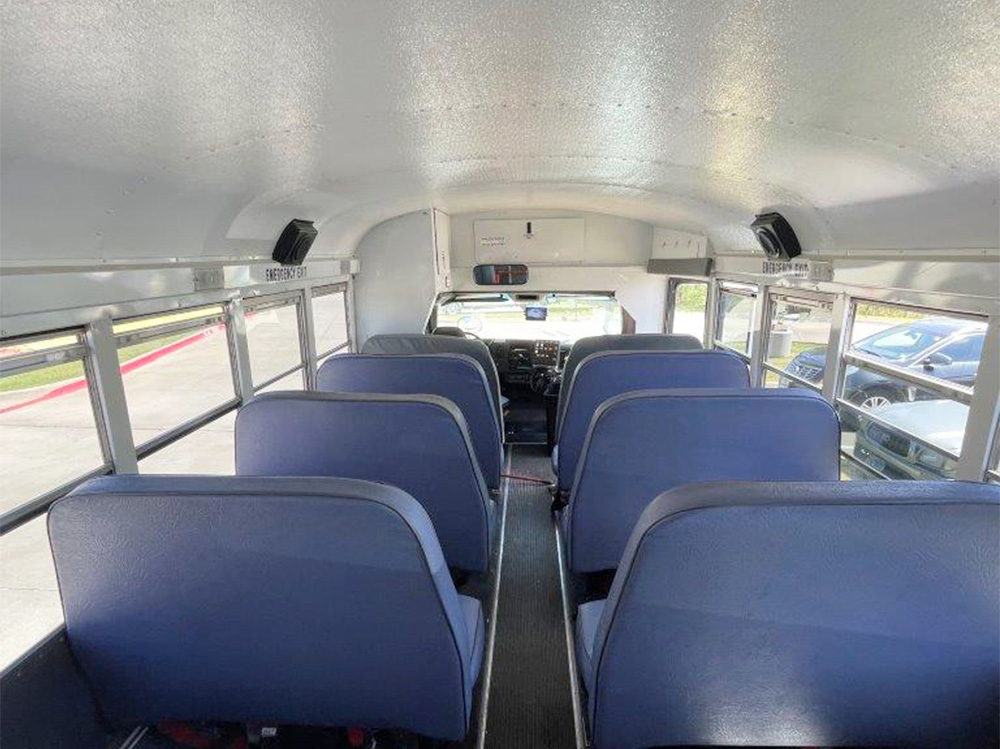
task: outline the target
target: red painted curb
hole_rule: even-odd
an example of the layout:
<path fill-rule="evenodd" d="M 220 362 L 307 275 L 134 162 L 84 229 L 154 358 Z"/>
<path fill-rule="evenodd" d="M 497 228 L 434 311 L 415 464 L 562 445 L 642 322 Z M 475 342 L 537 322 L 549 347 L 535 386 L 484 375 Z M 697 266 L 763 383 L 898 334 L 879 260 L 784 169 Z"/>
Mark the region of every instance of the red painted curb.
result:
<path fill-rule="evenodd" d="M 218 332 L 224 330 L 224 324 L 218 324 L 212 327 L 131 360 L 120 367 L 120 373 L 124 375 L 146 365 L 156 361 L 167 355 L 197 342 L 213 336 Z M 47 401 L 86 388 L 87 384 L 86 378 L 80 378 L 49 391 L 37 397 L 5 407 L 0 409 L 0 414 L 11 412 L 35 404 Z"/>

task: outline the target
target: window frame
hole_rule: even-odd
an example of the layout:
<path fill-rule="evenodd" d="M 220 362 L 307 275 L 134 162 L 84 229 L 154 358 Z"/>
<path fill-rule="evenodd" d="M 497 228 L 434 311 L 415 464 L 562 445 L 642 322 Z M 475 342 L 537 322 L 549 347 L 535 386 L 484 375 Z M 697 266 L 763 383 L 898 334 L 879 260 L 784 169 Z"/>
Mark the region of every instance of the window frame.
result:
<path fill-rule="evenodd" d="M 823 385 L 818 385 L 769 363 L 768 356 L 775 304 L 780 302 L 785 303 L 796 302 L 829 305 L 831 317 L 830 328 L 827 339 L 828 354 L 834 332 L 837 299 L 835 295 L 819 292 L 811 292 L 803 290 L 774 290 L 767 288 L 763 297 L 764 314 L 760 337 L 760 354 L 759 358 L 761 375 L 758 387 L 765 387 L 764 381 L 768 372 L 792 381 L 817 393 L 824 394 L 827 378 L 836 375 L 824 369 Z"/>
<path fill-rule="evenodd" d="M 203 330 L 211 326 L 222 324 L 227 333 L 227 351 L 234 395 L 220 404 L 194 416 L 150 439 L 134 447 L 136 463 L 187 436 L 199 428 L 232 411 L 240 405 L 239 384 L 234 375 L 233 350 L 228 332 L 229 324 L 229 314 L 226 306 L 221 304 L 195 305 L 189 308 L 180 308 L 175 312 L 205 310 L 205 315 L 173 323 L 117 333 L 112 332 L 116 351 L 134 344 L 184 332 Z M 122 318 L 114 321 L 113 325 L 126 324 L 164 316 L 172 311 Z M 130 418 L 128 428 L 132 428 Z"/>
<path fill-rule="evenodd" d="M 766 287 L 741 281 L 733 281 L 726 279 L 716 279 L 713 302 L 711 348 L 727 351 L 736 355 L 752 368 L 752 382 L 757 381 L 757 375 L 753 373 L 754 365 L 758 360 L 757 352 L 760 348 L 759 340 L 761 333 L 759 326 L 762 297 L 766 295 Z M 748 332 L 748 341 L 747 352 L 740 351 L 724 343 L 721 338 L 725 317 L 721 309 L 725 293 L 751 299 L 753 304 Z"/>
<path fill-rule="evenodd" d="M 709 334 L 712 318 L 713 297 L 712 292 L 713 284 L 711 278 L 701 278 L 676 276 L 669 278 L 667 286 L 667 299 L 666 312 L 664 320 L 664 330 L 668 333 L 674 333 L 673 328 L 674 324 L 678 290 L 680 286 L 687 284 L 700 284 L 704 286 L 706 291 L 706 297 L 703 328 L 700 340 L 703 347 L 709 347 Z"/>
<path fill-rule="evenodd" d="M 314 315 L 312 319 L 312 327 L 316 350 L 315 360 L 316 364 L 337 352 L 350 347 L 351 343 L 351 321 L 349 312 L 348 293 L 348 284 L 343 283 L 311 287 L 309 303 L 310 307 L 315 299 L 339 293 L 342 294 L 346 337 L 344 342 L 326 351 L 319 351 L 318 346 L 318 339 L 315 334 L 315 324 Z"/>
<path fill-rule="evenodd" d="M 243 299 L 242 312 L 244 317 L 249 313 L 281 308 L 294 305 L 296 312 L 297 338 L 299 349 L 299 360 L 297 364 L 278 373 L 259 383 L 253 379 L 253 356 L 249 332 L 246 333 L 246 341 L 249 358 L 250 376 L 253 395 L 282 379 L 301 370 L 303 379 L 303 387 L 306 391 L 312 387 L 309 378 L 308 368 L 311 357 L 308 352 L 315 350 L 314 342 L 315 337 L 311 313 L 305 310 L 307 299 L 302 289 Z"/>
<path fill-rule="evenodd" d="M 861 408 L 843 398 L 847 368 L 851 366 L 900 380 L 909 385 L 933 392 L 947 400 L 957 401 L 970 407 L 970 418 L 975 389 L 959 385 L 924 375 L 916 371 L 904 368 L 851 352 L 853 330 L 859 305 L 870 304 L 932 315 L 941 315 L 978 322 L 985 322 L 987 335 L 990 329 L 990 316 L 972 312 L 890 301 L 859 295 L 849 295 L 847 299 L 846 317 L 838 355 L 837 379 L 833 386 L 831 402 L 838 411 L 845 409 L 857 418 L 863 418 L 900 435 L 921 447 L 931 450 L 957 463 L 956 478 L 962 478 L 964 463 L 962 456 L 966 453 L 965 446 L 970 430 L 967 422 L 963 449 L 957 454 L 884 419 L 876 413 Z M 841 446 L 840 455 L 870 473 L 887 480 L 894 480 L 869 466 L 863 464 Z M 986 350 L 984 339 L 984 350 L 981 354 L 980 365 Z"/>
<path fill-rule="evenodd" d="M 96 385 L 91 350 L 87 344 L 85 328 L 68 328 L 24 336 L 18 336 L 2 339 L 4 344 L 11 342 L 28 343 L 53 338 L 73 336 L 76 341 L 41 351 L 11 356 L 0 360 L 0 379 L 75 361 L 81 361 L 93 419 L 103 462 L 100 466 L 55 486 L 50 489 L 19 504 L 0 515 L 0 536 L 7 534 L 45 513 L 51 504 L 89 479 L 113 473 L 113 463 L 106 424 L 102 414 Z"/>

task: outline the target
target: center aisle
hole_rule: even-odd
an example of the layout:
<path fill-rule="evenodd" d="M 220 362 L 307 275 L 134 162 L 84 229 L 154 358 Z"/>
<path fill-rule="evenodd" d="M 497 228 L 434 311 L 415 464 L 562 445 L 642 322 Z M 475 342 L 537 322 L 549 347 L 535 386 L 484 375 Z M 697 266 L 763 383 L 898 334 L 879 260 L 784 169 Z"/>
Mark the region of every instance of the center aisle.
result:
<path fill-rule="evenodd" d="M 485 746 L 489 749 L 537 748 L 570 749 L 574 746 L 574 724 L 555 539 L 550 512 L 551 497 L 543 484 L 512 480 L 508 497 L 503 569 L 499 595 L 495 649 L 488 710 Z M 512 449 L 511 472 L 515 475 L 550 480 L 554 478 L 543 446 L 516 445 Z"/>

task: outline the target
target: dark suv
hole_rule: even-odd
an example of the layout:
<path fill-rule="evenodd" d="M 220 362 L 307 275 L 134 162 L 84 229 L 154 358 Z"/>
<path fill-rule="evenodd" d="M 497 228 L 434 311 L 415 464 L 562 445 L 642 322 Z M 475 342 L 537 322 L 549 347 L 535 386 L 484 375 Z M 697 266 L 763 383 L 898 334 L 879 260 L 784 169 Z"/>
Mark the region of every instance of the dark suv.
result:
<path fill-rule="evenodd" d="M 986 323 L 946 318 L 927 318 L 892 327 L 864 338 L 853 345 L 851 351 L 884 361 L 897 367 L 913 369 L 934 377 L 971 387 L 975 381 L 986 331 Z M 849 365 L 846 375 L 843 397 L 862 408 L 868 409 L 905 401 L 924 400 L 940 396 L 892 377 Z M 786 368 L 789 373 L 818 384 L 823 378 L 827 347 L 817 347 L 803 351 L 791 360 Z"/>

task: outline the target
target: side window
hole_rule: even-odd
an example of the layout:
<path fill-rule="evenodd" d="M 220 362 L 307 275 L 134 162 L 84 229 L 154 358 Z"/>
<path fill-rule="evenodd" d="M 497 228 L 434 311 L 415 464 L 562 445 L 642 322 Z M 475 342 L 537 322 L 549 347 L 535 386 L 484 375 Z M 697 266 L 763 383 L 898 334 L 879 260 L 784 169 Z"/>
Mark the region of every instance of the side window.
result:
<path fill-rule="evenodd" d="M 346 299 L 346 288 L 342 286 L 313 289 L 311 301 L 315 334 L 317 359 L 321 361 L 331 354 L 347 349 L 349 341 Z"/>
<path fill-rule="evenodd" d="M 147 443 L 225 404 L 235 402 L 235 391 L 223 308 L 219 305 L 116 322 L 113 327 L 134 441 L 141 457 Z"/>
<path fill-rule="evenodd" d="M 722 284 L 718 291 L 713 347 L 726 349 L 736 353 L 749 363 L 751 352 L 751 343 L 757 299 L 756 287 L 740 285 Z"/>
<path fill-rule="evenodd" d="M 825 377 L 827 346 L 831 328 L 832 301 L 827 298 L 799 298 L 781 295 L 769 295 L 770 302 L 763 368 L 765 374 L 764 387 L 801 387 L 821 391 Z"/>
<path fill-rule="evenodd" d="M 706 321 L 708 309 L 708 291 L 709 287 L 707 282 L 671 280 L 669 288 L 670 304 L 666 328 L 669 333 L 693 335 L 705 344 Z"/>
<path fill-rule="evenodd" d="M 62 612 L 44 514 L 48 503 L 88 476 L 109 472 L 112 468 L 104 450 L 99 418 L 92 395 L 92 377 L 82 331 L 69 331 L 41 336 L 0 341 L 0 509 L 2 516 L 0 595 L 4 601 L 3 625 L 0 640 L 0 669 L 11 663 L 62 622 Z"/>
<path fill-rule="evenodd" d="M 281 380 L 298 385 L 293 389 L 302 389 L 304 381 L 304 359 L 301 346 L 300 307 L 301 295 L 295 294 L 276 298 L 255 300 L 245 306 L 247 335 L 252 377 L 255 391 Z M 288 378 L 294 373 L 298 373 L 296 377 Z"/>
<path fill-rule="evenodd" d="M 842 357 L 843 372 L 836 401 L 842 423 L 842 456 L 866 475 L 892 479 L 953 480 L 961 454 L 986 327 L 986 319 L 858 300 L 852 305 L 850 343 Z"/>

